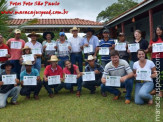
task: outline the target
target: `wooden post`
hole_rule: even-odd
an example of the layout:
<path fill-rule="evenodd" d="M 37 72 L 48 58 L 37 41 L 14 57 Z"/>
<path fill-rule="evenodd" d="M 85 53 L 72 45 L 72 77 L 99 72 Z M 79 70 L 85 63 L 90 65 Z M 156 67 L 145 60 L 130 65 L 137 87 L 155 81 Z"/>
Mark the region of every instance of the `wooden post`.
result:
<path fill-rule="evenodd" d="M 153 12 L 151 8 L 149 11 L 149 24 L 150 36 L 150 40 L 154 39 L 153 38 Z"/>
<path fill-rule="evenodd" d="M 122 33 L 125 33 L 125 30 L 124 23 L 125 22 L 121 23 L 121 27 Z"/>

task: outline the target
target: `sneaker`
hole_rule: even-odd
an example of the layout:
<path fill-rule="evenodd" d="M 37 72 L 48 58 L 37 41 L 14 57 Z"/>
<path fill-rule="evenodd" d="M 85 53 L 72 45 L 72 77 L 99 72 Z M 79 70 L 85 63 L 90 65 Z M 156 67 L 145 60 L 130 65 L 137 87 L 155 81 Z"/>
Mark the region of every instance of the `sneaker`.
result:
<path fill-rule="evenodd" d="M 11 105 L 19 105 L 19 103 L 17 102 L 11 102 Z"/>
<path fill-rule="evenodd" d="M 152 105 L 153 104 L 153 100 L 149 100 L 148 103 L 148 105 Z"/>
<path fill-rule="evenodd" d="M 103 92 L 100 94 L 104 97 L 107 97 L 107 94 L 104 92 Z"/>
<path fill-rule="evenodd" d="M 53 94 L 49 94 L 49 97 L 52 98 L 55 96 Z"/>
<path fill-rule="evenodd" d="M 81 94 L 80 91 L 77 91 L 76 96 L 79 97 L 80 97 Z"/>
<path fill-rule="evenodd" d="M 156 90 L 153 90 L 149 93 L 152 95 L 156 95 Z"/>
<path fill-rule="evenodd" d="M 113 100 L 118 100 L 121 95 L 121 92 L 119 95 L 114 97 Z"/>
<path fill-rule="evenodd" d="M 24 99 L 29 100 L 30 98 L 30 96 L 26 96 L 26 98 Z"/>
<path fill-rule="evenodd" d="M 130 104 L 130 100 L 125 100 L 125 104 Z"/>

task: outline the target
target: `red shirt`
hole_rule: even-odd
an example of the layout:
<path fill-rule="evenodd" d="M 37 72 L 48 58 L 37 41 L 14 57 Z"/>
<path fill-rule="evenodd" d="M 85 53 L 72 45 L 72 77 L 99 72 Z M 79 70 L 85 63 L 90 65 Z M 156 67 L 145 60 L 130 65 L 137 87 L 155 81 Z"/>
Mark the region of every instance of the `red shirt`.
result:
<path fill-rule="evenodd" d="M 66 67 L 63 69 L 63 73 L 66 74 L 71 74 L 70 70 Z M 73 64 L 74 72 L 73 74 L 77 75 L 76 69 L 77 71 L 78 67 L 79 66 L 74 65 Z"/>
<path fill-rule="evenodd" d="M 152 58 L 156 58 L 156 56 L 157 54 L 157 58 L 163 58 L 163 52 L 160 52 L 160 57 L 158 57 L 159 53 L 152 53 Z M 152 46 L 152 44 L 159 43 L 163 43 L 163 40 L 161 38 L 157 38 L 159 39 L 155 42 L 154 43 L 152 39 L 149 44 Z"/>
<path fill-rule="evenodd" d="M 63 78 L 63 72 L 62 68 L 58 65 L 57 65 L 56 69 L 52 69 L 52 67 L 53 66 L 50 65 L 46 66 L 46 67 L 44 71 L 44 75 L 49 76 L 60 75 L 60 78 Z"/>
<path fill-rule="evenodd" d="M 0 49 L 7 49 L 8 50 L 8 54 L 10 54 L 9 51 L 9 47 L 7 45 L 3 44 L 2 45 L 1 47 L 0 45 Z M 8 58 L 4 57 L 0 57 L 0 62 L 4 62 L 8 60 Z"/>

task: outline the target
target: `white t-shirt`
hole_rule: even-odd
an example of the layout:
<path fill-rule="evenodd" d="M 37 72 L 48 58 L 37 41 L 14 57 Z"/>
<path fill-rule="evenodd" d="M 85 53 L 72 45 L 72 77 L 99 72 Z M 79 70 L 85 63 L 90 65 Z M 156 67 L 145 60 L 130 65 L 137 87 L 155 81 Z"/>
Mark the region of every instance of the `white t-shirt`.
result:
<path fill-rule="evenodd" d="M 140 67 L 139 62 L 140 61 L 136 61 L 133 65 L 133 69 L 135 70 L 139 70 L 137 69 L 142 70 L 140 69 L 144 70 L 148 70 L 146 71 L 150 70 L 155 67 L 155 63 L 154 65 L 153 61 L 147 59 L 147 61 L 144 67 L 142 68 Z M 152 79 L 151 77 L 152 81 L 154 80 Z M 152 72 L 152 71 L 151 70 L 151 72 Z"/>
<path fill-rule="evenodd" d="M 69 41 L 72 47 L 72 53 L 76 53 L 81 52 L 81 47 L 80 49 L 81 46 L 82 38 L 78 36 L 77 37 L 77 38 L 72 37 L 68 39 L 68 43 Z"/>

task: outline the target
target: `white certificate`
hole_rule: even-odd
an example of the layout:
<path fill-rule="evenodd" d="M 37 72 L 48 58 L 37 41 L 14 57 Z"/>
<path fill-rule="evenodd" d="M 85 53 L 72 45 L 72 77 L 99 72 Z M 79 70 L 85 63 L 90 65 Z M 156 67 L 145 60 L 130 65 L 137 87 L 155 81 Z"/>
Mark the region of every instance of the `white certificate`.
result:
<path fill-rule="evenodd" d="M 118 76 L 106 76 L 106 84 L 104 85 L 109 86 L 120 87 L 121 83 L 120 82 L 120 78 L 122 77 Z"/>
<path fill-rule="evenodd" d="M 86 53 L 90 53 L 93 52 L 93 45 L 89 45 L 87 48 L 85 45 L 84 50 L 85 55 Z"/>
<path fill-rule="evenodd" d="M 42 54 L 41 49 L 39 48 L 34 48 L 36 49 L 32 49 L 32 54 Z"/>
<path fill-rule="evenodd" d="M 77 75 L 66 74 L 65 77 L 65 83 L 77 83 Z"/>
<path fill-rule="evenodd" d="M 60 75 L 56 75 L 54 76 L 48 76 L 48 85 L 50 85 L 61 84 L 60 77 Z"/>
<path fill-rule="evenodd" d="M 130 51 L 131 52 L 137 52 L 138 49 L 139 51 L 140 47 L 139 43 L 134 43 L 132 44 L 128 44 L 128 48 Z"/>
<path fill-rule="evenodd" d="M 163 52 L 163 43 L 156 43 L 152 45 L 152 52 L 155 52 L 153 53 L 158 52 Z"/>
<path fill-rule="evenodd" d="M 69 49 L 68 48 L 68 44 L 59 44 L 59 51 L 68 51 Z"/>
<path fill-rule="evenodd" d="M 35 59 L 34 60 L 34 55 L 32 54 L 25 54 L 27 55 L 22 55 L 23 59 L 23 61 L 34 61 Z"/>
<path fill-rule="evenodd" d="M 99 55 L 109 55 L 109 47 L 100 47 L 99 51 Z"/>
<path fill-rule="evenodd" d="M 8 50 L 6 49 L 0 49 L 0 57 L 6 57 L 7 53 L 8 55 Z"/>
<path fill-rule="evenodd" d="M 83 81 L 95 81 L 95 74 L 92 70 L 92 72 L 83 72 L 83 77 L 82 75 Z"/>
<path fill-rule="evenodd" d="M 11 41 L 11 49 L 21 49 L 22 47 L 22 42 L 15 41 Z"/>
<path fill-rule="evenodd" d="M 5 85 L 12 84 L 16 84 L 15 79 L 16 81 L 16 74 L 11 74 L 13 75 L 2 75 L 2 80 L 4 84 Z"/>
<path fill-rule="evenodd" d="M 46 51 L 50 51 L 54 50 L 55 51 L 57 49 L 53 48 L 57 45 L 54 43 L 46 43 L 46 47 L 47 45 L 46 50 Z"/>
<path fill-rule="evenodd" d="M 24 76 L 23 81 L 23 85 L 37 85 L 37 76 Z"/>
<path fill-rule="evenodd" d="M 116 43 L 115 46 L 115 50 L 120 51 L 126 51 L 126 43 Z"/>
<path fill-rule="evenodd" d="M 148 81 L 152 81 L 151 74 L 151 70 L 142 69 L 138 69 L 136 72 L 137 75 L 136 80 L 141 80 Z"/>

